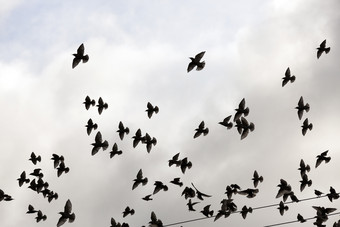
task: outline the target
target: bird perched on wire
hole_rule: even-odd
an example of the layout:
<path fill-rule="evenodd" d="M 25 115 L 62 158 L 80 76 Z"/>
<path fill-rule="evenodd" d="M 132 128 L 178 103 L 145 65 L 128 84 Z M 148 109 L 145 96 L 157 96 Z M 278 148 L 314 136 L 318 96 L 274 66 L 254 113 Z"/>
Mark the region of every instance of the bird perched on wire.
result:
<path fill-rule="evenodd" d="M 106 103 L 104 103 L 103 99 L 100 97 L 98 101 L 98 104 L 96 105 L 98 108 L 98 113 L 101 114 L 103 110 L 103 109 L 107 109 L 108 108 L 108 104 Z"/>
<path fill-rule="evenodd" d="M 64 224 L 67 220 L 71 223 L 74 222 L 75 218 L 75 213 L 73 212 L 72 214 L 72 204 L 70 200 L 68 199 L 64 207 L 64 211 L 59 213 L 61 216 L 58 221 L 57 223 L 57 227 L 59 227 Z"/>
<path fill-rule="evenodd" d="M 298 110 L 298 113 L 297 111 L 299 119 L 301 120 L 303 115 L 303 111 L 309 112 L 310 108 L 309 104 L 308 103 L 304 104 L 304 101 L 302 96 L 301 96 L 298 103 L 298 106 L 294 108 Z"/>
<path fill-rule="evenodd" d="M 306 222 L 306 218 L 305 220 L 302 215 L 298 213 L 297 218 L 297 220 L 301 223 L 302 223 Z"/>
<path fill-rule="evenodd" d="M 314 194 L 318 197 L 320 197 L 323 193 L 324 195 L 324 193 L 318 190 L 314 190 Z"/>
<path fill-rule="evenodd" d="M 291 75 L 290 69 L 289 66 L 286 70 L 285 75 L 282 79 L 283 79 L 282 83 L 282 87 L 283 87 L 290 81 L 292 84 L 295 80 L 297 78 L 293 75 Z"/>
<path fill-rule="evenodd" d="M 205 51 L 198 53 L 194 58 L 192 57 L 190 57 L 191 61 L 188 66 L 187 68 L 187 72 L 189 72 L 196 67 L 197 72 L 198 71 L 202 70 L 205 66 L 205 61 L 200 62 L 202 61 L 201 60 L 205 53 Z"/>
<path fill-rule="evenodd" d="M 40 155 L 36 156 L 36 155 L 33 151 L 30 156 L 29 160 L 32 161 L 32 162 L 35 166 L 37 163 L 37 162 L 41 162 L 41 156 Z"/>
<path fill-rule="evenodd" d="M 89 60 L 89 56 L 87 55 L 88 54 L 84 55 L 84 45 L 82 44 L 78 47 L 77 52 L 78 53 L 73 54 L 74 58 L 72 64 L 72 68 L 75 68 L 80 62 L 81 60 L 84 64 L 85 63 Z"/>
<path fill-rule="evenodd" d="M 143 177 L 143 174 L 142 169 L 140 169 L 137 174 L 136 177 L 137 178 L 133 180 L 134 182 L 132 188 L 133 191 L 138 185 L 142 183 L 143 186 L 147 184 L 148 183 L 148 179 L 147 177 Z"/>
<path fill-rule="evenodd" d="M 158 106 L 153 106 L 149 101 L 147 104 L 147 109 L 145 111 L 147 112 L 148 118 L 151 118 L 154 112 L 156 115 L 159 111 L 159 110 Z"/>
<path fill-rule="evenodd" d="M 323 160 L 326 164 L 327 163 L 331 160 L 331 157 L 329 156 L 327 157 L 328 150 L 327 150 L 323 152 L 319 155 L 317 155 L 317 158 L 315 168 L 317 168 L 322 162 Z"/>
<path fill-rule="evenodd" d="M 205 136 L 209 133 L 209 130 L 206 126 L 205 128 L 205 124 L 203 120 L 199 125 L 198 128 L 195 129 L 196 132 L 195 133 L 193 137 L 193 138 L 197 138 L 198 137 L 203 133 L 204 137 Z"/>
<path fill-rule="evenodd" d="M 326 47 L 326 38 L 320 45 L 317 49 L 317 59 L 318 57 L 318 60 L 324 51 L 327 55 L 329 53 L 330 49 L 330 47 Z"/>
<path fill-rule="evenodd" d="M 108 140 L 103 141 L 102 136 L 100 132 L 101 131 L 98 131 L 95 137 L 95 142 L 91 144 L 93 147 L 92 151 L 92 155 L 95 155 L 99 150 L 101 147 L 104 151 L 105 150 L 107 149 L 109 145 L 107 141 Z"/>
<path fill-rule="evenodd" d="M 92 130 L 96 130 L 98 127 L 98 126 L 95 122 L 94 124 L 92 120 L 91 117 L 88 121 L 86 126 L 85 126 L 87 129 L 87 134 L 90 135 L 92 131 Z"/>
<path fill-rule="evenodd" d="M 86 106 L 85 107 L 87 111 L 90 107 L 90 106 L 94 106 L 95 104 L 95 100 L 90 98 L 89 96 L 86 96 L 85 101 L 82 103 Z"/>
<path fill-rule="evenodd" d="M 259 175 L 256 170 L 255 170 L 253 174 L 253 178 L 252 178 L 255 189 L 257 187 L 259 182 L 263 182 L 263 176 L 259 176 Z"/>
<path fill-rule="evenodd" d="M 246 217 L 248 213 L 252 213 L 253 210 L 252 207 L 243 206 L 241 212 L 240 212 L 244 220 L 245 218 L 246 220 Z"/>
<path fill-rule="evenodd" d="M 302 129 L 302 134 L 304 137 L 306 133 L 308 129 L 309 130 L 311 131 L 313 129 L 313 125 L 311 122 L 310 124 L 307 117 L 304 121 L 302 127 L 301 125 Z"/>
<path fill-rule="evenodd" d="M 224 118 L 222 122 L 220 122 L 218 123 L 224 126 L 228 129 L 232 128 L 233 127 L 233 123 L 231 122 L 230 121 L 230 120 L 232 116 L 232 115 L 227 116 L 229 117 Z"/>
<path fill-rule="evenodd" d="M 128 135 L 130 131 L 128 127 L 124 127 L 123 123 L 120 121 L 118 126 L 118 130 L 117 131 L 119 134 L 120 139 L 123 140 L 125 134 Z"/>

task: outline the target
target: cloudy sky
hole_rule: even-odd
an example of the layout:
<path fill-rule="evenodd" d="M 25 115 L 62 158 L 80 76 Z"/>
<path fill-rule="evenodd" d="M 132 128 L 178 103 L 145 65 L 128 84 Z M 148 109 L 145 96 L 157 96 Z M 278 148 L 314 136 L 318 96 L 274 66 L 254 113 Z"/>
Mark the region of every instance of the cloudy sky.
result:
<path fill-rule="evenodd" d="M 253 200 L 237 194 L 233 198 L 239 210 L 245 205 L 255 208 L 279 203 L 282 199 L 275 199 L 281 179 L 286 179 L 299 199 L 314 197 L 314 188 L 327 194 L 331 185 L 340 192 L 339 168 L 340 160 L 339 123 L 340 71 L 339 65 L 340 25 L 339 0 L 298 0 L 294 1 L 276 0 L 259 1 L 249 0 L 234 1 L 120 0 L 78 1 L 0 0 L 0 78 L 1 128 L 0 189 L 14 197 L 13 201 L 0 203 L 0 226 L 12 227 L 23 226 L 55 226 L 67 199 L 71 200 L 76 217 L 75 222 L 64 226 L 110 226 L 111 217 L 134 226 L 147 225 L 153 210 L 165 225 L 203 217 L 199 212 L 208 203 L 215 212 L 220 209 L 226 186 L 235 183 L 244 189 L 253 188 L 251 179 L 255 169 L 264 177 L 264 182 L 258 186 L 259 192 Z M 262 226 L 296 220 L 297 212 L 307 218 L 315 216 L 314 206 L 340 208 L 338 199 L 332 203 L 326 198 L 289 204 L 289 210 L 282 217 L 275 207 L 254 210 L 244 221 L 238 212 L 215 222 L 211 219 L 181 224 L 186 227 L 209 226 Z M 59 198 L 51 203 L 25 186 L 19 187 L 16 180 L 24 169 L 27 174 L 40 167 L 50 189 L 58 193 Z M 255 130 L 242 140 L 236 129 L 228 130 L 217 123 L 233 113 L 244 97 L 250 110 L 247 120 L 255 124 Z M 196 212 L 189 212 L 181 191 L 193 182 L 199 190 L 213 196 L 195 205 Z M 148 155 L 144 144 L 139 144 L 134 150 L 131 138 L 139 128 L 157 139 L 157 144 Z M 188 157 L 194 166 L 184 174 L 176 167 L 168 168 L 168 160 L 180 151 L 180 158 Z M 300 193 L 300 174 L 298 168 L 301 159 L 312 166 L 308 176 L 314 183 Z M 100 116 L 93 106 L 87 111 L 82 103 L 87 95 L 96 100 L 100 97 L 110 106 Z M 51 159 L 53 153 L 63 155 L 70 172 L 58 178 Z M 110 144 L 108 149 L 91 156 L 92 144 L 98 129 Z M 202 71 L 186 71 L 190 58 L 202 51 L 206 51 L 203 59 L 207 64 Z M 85 51 L 90 57 L 89 61 L 72 69 L 72 56 L 82 42 L 85 46 Z M 168 191 L 155 194 L 152 201 L 146 202 L 140 198 L 152 193 L 157 179 L 170 187 Z M 47 221 L 36 224 L 34 216 L 25 214 L 29 203 L 47 215 Z M 295 108 L 301 95 L 310 106 L 310 111 L 299 121 Z M 132 191 L 133 180 L 141 167 L 149 183 Z M 327 149 L 332 159 L 327 165 L 323 163 L 315 170 L 316 156 Z M 296 81 L 281 88 L 281 81 L 288 66 L 296 77 Z M 193 139 L 194 130 L 203 119 L 210 134 Z M 316 49 L 325 38 L 331 49 L 329 54 L 316 58 Z M 120 120 L 130 128 L 130 133 L 121 141 L 116 131 Z M 157 105 L 161 111 L 149 120 L 145 111 L 147 102 Z M 303 136 L 301 132 L 302 122 L 307 116 L 314 129 Z M 90 117 L 99 128 L 88 137 L 85 126 Z M 109 153 L 115 141 L 124 154 L 110 159 Z M 35 166 L 28 160 L 33 150 L 43 160 Z M 123 218 L 122 213 L 127 205 L 136 210 L 135 215 Z M 168 182 L 179 176 L 185 185 L 181 188 Z M 329 217 L 328 226 L 340 219 L 338 215 Z M 291 224 L 291 226 L 311 226 L 311 221 L 304 224 Z"/>

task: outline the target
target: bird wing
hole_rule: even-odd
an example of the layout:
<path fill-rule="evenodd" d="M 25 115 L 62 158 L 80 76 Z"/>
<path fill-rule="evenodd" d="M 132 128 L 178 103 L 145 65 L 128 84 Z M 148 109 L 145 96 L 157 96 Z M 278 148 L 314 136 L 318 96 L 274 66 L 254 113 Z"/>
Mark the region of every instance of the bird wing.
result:
<path fill-rule="evenodd" d="M 326 38 L 320 45 L 321 48 L 325 48 L 326 46 Z"/>
<path fill-rule="evenodd" d="M 200 61 L 204 55 L 205 53 L 205 51 L 203 51 L 201 52 L 195 56 L 195 60 L 198 61 Z"/>
<path fill-rule="evenodd" d="M 68 199 L 66 203 L 64 208 L 64 212 L 69 213 L 73 212 L 72 211 L 72 204 L 70 200 Z"/>
<path fill-rule="evenodd" d="M 74 68 L 80 63 L 81 59 L 76 57 L 74 57 L 72 64 L 72 68 Z"/>
<path fill-rule="evenodd" d="M 95 137 L 95 142 L 98 143 L 102 143 L 102 136 L 100 131 L 98 131 Z"/>
<path fill-rule="evenodd" d="M 80 55 L 84 55 L 84 46 L 82 43 L 77 50 L 77 54 Z"/>
<path fill-rule="evenodd" d="M 62 216 L 61 216 L 58 221 L 57 226 L 58 227 L 62 226 L 67 220 L 67 218 Z"/>
<path fill-rule="evenodd" d="M 193 62 L 191 62 L 188 64 L 187 71 L 188 72 L 189 72 L 197 65 Z"/>
<path fill-rule="evenodd" d="M 290 77 L 291 75 L 290 69 L 289 66 L 286 70 L 285 75 L 286 77 Z"/>

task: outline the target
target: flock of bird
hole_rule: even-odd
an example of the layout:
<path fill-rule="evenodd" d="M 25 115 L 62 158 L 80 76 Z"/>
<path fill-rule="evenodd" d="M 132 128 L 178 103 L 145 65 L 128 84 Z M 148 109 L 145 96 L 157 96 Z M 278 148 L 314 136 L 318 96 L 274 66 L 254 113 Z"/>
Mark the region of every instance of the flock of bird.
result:
<path fill-rule="evenodd" d="M 216 211 L 211 209 L 211 204 L 207 204 L 199 211 L 204 217 L 209 218 L 214 217 L 214 222 L 222 217 L 226 218 L 233 213 L 239 212 L 245 220 L 249 213 L 254 212 L 252 207 L 243 206 L 240 211 L 234 201 L 234 196 L 238 195 L 253 199 L 259 192 L 258 185 L 263 182 L 264 178 L 255 170 L 251 179 L 254 187 L 243 189 L 238 184 L 231 184 L 226 186 L 225 193 L 226 197 L 220 203 L 220 209 Z M 241 140 L 246 138 L 255 128 L 254 123 L 247 120 L 249 109 L 246 105 L 245 99 L 243 98 L 236 109 L 234 114 L 226 117 L 218 123 L 227 129 L 236 128 L 240 136 Z M 44 180 L 44 176 L 40 168 L 36 168 L 28 175 L 33 177 L 29 179 L 24 170 L 17 180 L 19 187 L 29 184 L 28 188 L 40 194 L 50 202 L 54 200 L 58 199 L 58 194 L 49 188 L 49 184 Z M 187 185 L 181 181 L 181 177 L 177 175 L 170 183 L 180 188 L 184 188 L 181 194 L 187 202 L 188 211 L 195 212 L 197 204 L 203 202 L 205 198 L 213 196 L 202 192 L 191 182 Z M 275 199 L 283 198 L 278 205 L 279 214 L 283 215 L 288 209 L 286 202 L 288 198 L 295 203 L 300 201 L 296 196 L 290 184 L 285 180 L 281 179 L 277 187 L 279 188 Z M 92 146 L 91 155 L 96 155 L 100 150 L 105 151 L 109 146 L 109 142 L 103 138 L 101 133 L 98 129 L 98 125 L 91 118 L 87 121 L 86 130 L 89 137 L 93 131 L 98 130 L 95 136 Z M 139 143 L 145 144 L 147 153 L 150 153 L 152 149 L 157 143 L 157 139 L 148 133 L 142 134 L 141 129 L 137 129 L 135 133 L 131 138 L 133 148 L 137 147 Z M 183 175 L 188 169 L 192 168 L 192 162 L 186 157 L 180 159 L 180 153 L 176 153 L 168 162 L 169 167 L 179 167 Z M 312 168 L 301 159 L 299 169 L 301 177 L 300 184 L 300 191 L 312 186 L 312 180 L 307 177 Z M 57 223 L 57 227 L 61 226 L 68 221 L 71 223 L 75 221 L 75 213 L 72 212 L 72 202 L 68 199 L 65 204 L 64 210 L 58 213 L 61 215 Z M 317 206 L 312 206 L 316 211 L 316 220 L 313 224 L 317 226 L 325 226 L 324 224 L 328 219 L 328 215 L 336 210 L 336 208 L 328 208 Z M 108 108 L 108 104 L 100 96 L 97 102 L 86 95 L 84 103 L 86 111 L 95 106 L 97 106 L 99 116 Z M 70 169 L 65 165 L 65 161 L 62 155 L 53 154 L 51 159 L 59 177 L 64 173 L 68 173 Z M 187 72 L 189 72 L 195 68 L 199 71 L 205 67 L 205 61 L 201 61 L 206 51 L 202 51 L 194 57 L 190 57 L 191 61 L 188 65 Z M 81 44 L 73 56 L 72 68 L 75 68 L 81 61 L 85 63 L 89 60 L 89 56 L 85 52 L 84 44 Z M 154 183 L 154 190 L 141 199 L 148 201 L 153 200 L 153 196 L 161 191 L 165 192 L 169 190 L 169 185 L 157 179 Z M 149 183 L 148 177 L 145 177 L 141 168 L 132 181 L 132 190 L 145 185 Z M 304 112 L 309 112 L 310 107 L 301 96 L 296 107 L 299 120 L 303 118 Z M 28 215 L 35 214 L 36 222 L 44 221 L 48 218 L 41 210 L 37 210 L 29 203 L 27 213 Z M 193 139 L 208 135 L 209 129 L 202 120 L 194 132 Z M 120 120 L 117 132 L 121 141 L 124 140 L 130 132 L 129 127 L 126 127 Z M 332 159 L 328 156 L 328 149 L 316 157 L 315 169 L 323 162 L 327 163 Z M 147 102 L 146 109 L 147 117 L 151 119 L 154 114 L 159 114 L 159 107 Z M 283 78 L 282 88 L 289 82 L 293 83 L 296 79 L 288 67 Z M 326 40 L 324 40 L 317 49 L 317 59 L 324 53 L 329 53 L 331 47 L 326 47 Z M 151 220 L 148 224 L 153 227 L 162 227 L 163 224 L 161 220 L 157 218 L 155 213 L 151 212 Z M 113 158 L 117 155 L 122 155 L 123 151 L 119 149 L 117 143 L 114 143 L 108 157 Z M 332 186 L 326 195 L 331 202 L 339 198 L 339 194 Z M 304 119 L 302 127 L 302 135 L 305 136 L 307 130 L 312 130 L 313 124 L 309 123 L 308 117 Z M 35 165 L 42 161 L 40 156 L 32 152 L 29 160 Z M 0 202 L 13 200 L 13 198 L 0 189 Z M 129 227 L 128 223 L 118 223 L 112 216 L 111 221 L 111 227 Z M 134 209 L 127 206 L 122 213 L 123 218 L 136 213 Z M 306 221 L 301 214 L 297 214 L 297 221 L 302 223 Z M 315 195 L 320 196 L 325 193 L 315 190 Z M 340 220 L 332 226 L 340 226 Z"/>

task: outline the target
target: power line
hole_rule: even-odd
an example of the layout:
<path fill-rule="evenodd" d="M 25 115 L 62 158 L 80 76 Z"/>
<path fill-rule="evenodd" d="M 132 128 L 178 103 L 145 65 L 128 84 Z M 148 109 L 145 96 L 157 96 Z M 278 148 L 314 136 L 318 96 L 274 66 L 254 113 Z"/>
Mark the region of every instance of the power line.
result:
<path fill-rule="evenodd" d="M 216 215 L 214 215 L 210 217 L 204 217 L 193 219 L 187 220 L 169 224 L 163 225 L 163 227 L 167 227 L 176 225 L 183 224 L 191 222 L 200 221 L 202 220 L 216 217 Z M 303 199 L 299 199 L 298 202 L 303 202 L 306 201 L 315 199 L 319 199 L 327 196 L 327 193 L 326 195 L 313 197 Z M 279 204 L 270 204 L 272 205 L 268 205 L 252 208 L 254 210 L 258 209 L 262 209 L 277 206 L 279 206 Z M 294 223 L 299 221 L 297 220 L 294 221 L 292 221 L 270 225 L 264 227 L 276 226 L 281 225 Z M 293 201 L 288 201 L 290 202 L 286 202 L 283 204 L 298 203 L 294 201 Z M 239 211 L 232 212 L 231 214 L 237 213 L 241 213 L 240 209 Z M 331 215 L 340 214 L 340 212 L 338 213 L 328 214 Z M 316 217 L 313 217 L 311 218 L 304 219 L 307 220 L 313 219 Z M 339 194 L 340 194 L 340 193 L 336 193 Z"/>

